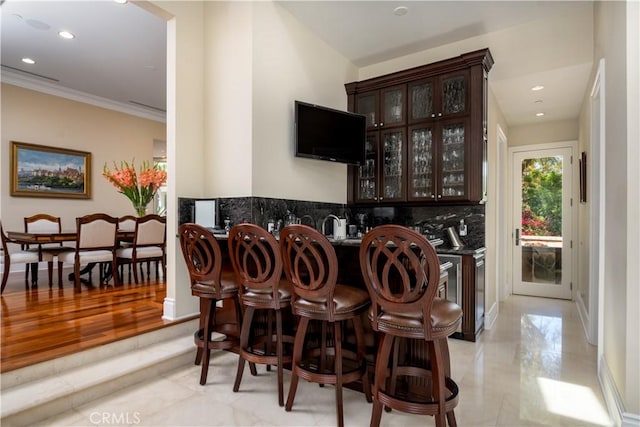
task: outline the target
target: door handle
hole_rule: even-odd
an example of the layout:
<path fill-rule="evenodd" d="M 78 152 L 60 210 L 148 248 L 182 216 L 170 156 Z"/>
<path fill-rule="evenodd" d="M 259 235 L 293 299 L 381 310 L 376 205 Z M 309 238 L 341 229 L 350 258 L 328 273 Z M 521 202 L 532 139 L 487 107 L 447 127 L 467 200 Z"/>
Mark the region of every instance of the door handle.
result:
<path fill-rule="evenodd" d="M 520 229 L 516 229 L 515 232 L 515 245 L 518 246 L 520 245 Z"/>

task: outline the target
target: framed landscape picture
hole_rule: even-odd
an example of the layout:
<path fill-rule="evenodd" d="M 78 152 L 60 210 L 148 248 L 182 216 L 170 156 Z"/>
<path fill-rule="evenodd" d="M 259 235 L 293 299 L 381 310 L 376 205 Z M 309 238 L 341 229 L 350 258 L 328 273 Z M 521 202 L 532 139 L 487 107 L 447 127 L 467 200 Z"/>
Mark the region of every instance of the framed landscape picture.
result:
<path fill-rule="evenodd" d="M 38 197 L 91 199 L 91 153 L 82 151 L 12 141 L 11 141 L 11 196 Z"/>

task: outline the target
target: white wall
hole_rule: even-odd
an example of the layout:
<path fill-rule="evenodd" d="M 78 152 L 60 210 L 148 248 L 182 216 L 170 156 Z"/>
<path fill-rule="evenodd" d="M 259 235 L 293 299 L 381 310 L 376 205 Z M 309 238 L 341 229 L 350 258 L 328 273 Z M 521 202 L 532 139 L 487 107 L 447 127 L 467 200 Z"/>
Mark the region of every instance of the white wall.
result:
<path fill-rule="evenodd" d="M 608 402 L 613 412 L 634 413 L 635 423 L 640 413 L 640 369 L 637 352 L 639 339 L 638 314 L 638 275 L 627 276 L 629 272 L 637 274 L 638 210 L 637 172 L 638 164 L 638 109 L 637 105 L 638 85 L 638 15 L 637 5 L 627 4 L 635 2 L 596 2 L 594 12 L 594 59 L 605 59 L 604 87 L 605 95 L 605 179 L 604 202 L 605 206 L 604 255 L 604 280 L 601 307 L 601 319 L 602 323 L 600 373 L 605 387 L 605 396 L 610 398 Z M 635 63 L 627 63 L 628 59 L 635 59 Z M 609 391 L 609 385 L 615 388 L 615 392 Z M 635 101 L 629 102 L 629 97 L 635 97 Z M 631 418 L 622 422 L 631 424 Z M 630 71 L 635 74 L 626 75 Z"/>
<path fill-rule="evenodd" d="M 516 126 L 509 127 L 509 146 L 519 146 L 546 143 L 562 141 L 578 140 L 578 118 L 570 120 L 550 121 L 536 124 Z"/>
<path fill-rule="evenodd" d="M 253 66 L 253 195 L 260 196 L 338 203 L 347 203 L 347 165 L 294 157 L 294 100 L 300 100 L 343 110 L 347 108 L 344 84 L 357 79 L 357 71 L 354 65 L 312 34 L 279 5 L 271 2 L 254 2 Z"/>
<path fill-rule="evenodd" d="M 582 300 L 582 307 L 590 317 L 593 314 L 588 312 L 590 307 L 589 274 L 590 238 L 590 204 L 593 202 L 587 197 L 587 203 L 578 203 L 578 234 L 577 238 L 578 244 L 578 261 L 576 298 Z M 590 115 L 591 103 L 590 97 L 591 87 L 589 86 L 586 91 L 578 122 L 578 153 L 586 152 L 587 158 L 587 164 L 597 160 L 590 149 L 591 139 L 591 119 Z M 589 193 L 589 187 L 595 184 L 589 180 L 587 182 L 587 196 Z"/>
<path fill-rule="evenodd" d="M 179 245 L 177 234 L 177 197 L 204 197 L 205 169 L 210 166 L 205 158 L 204 119 L 205 104 L 204 99 L 204 3 L 194 1 L 159 1 L 141 4 L 148 10 L 167 20 L 167 169 L 168 173 L 167 230 L 167 293 L 164 303 L 164 317 L 173 320 L 198 313 L 198 300 L 191 296 L 187 270 Z"/>
<path fill-rule="evenodd" d="M 503 275 L 505 270 L 498 267 L 508 261 L 503 258 L 505 242 L 497 240 L 502 236 L 508 235 L 508 231 L 500 228 L 506 227 L 506 222 L 497 222 L 499 210 L 503 214 L 502 219 L 504 219 L 506 198 L 501 183 L 507 177 L 505 169 L 499 170 L 499 162 L 498 126 L 506 136 L 510 139 L 510 132 L 493 92 L 489 89 L 488 104 L 488 169 L 486 214 L 485 225 L 486 265 L 485 308 L 485 319 L 490 328 L 493 320 L 498 313 L 498 303 L 501 298 L 499 290 L 505 285 Z"/>
<path fill-rule="evenodd" d="M 205 131 L 205 143 L 203 157 L 205 161 L 204 174 L 204 194 L 211 197 L 236 197 L 253 195 L 252 178 L 255 174 L 252 156 L 253 138 L 253 95 L 254 89 L 252 81 L 254 48 L 253 43 L 253 7 L 251 2 L 206 2 L 204 8 L 205 15 L 204 38 L 205 71 L 204 75 L 205 103 L 204 125 Z"/>
<path fill-rule="evenodd" d="M 294 157 L 294 100 L 298 99 L 339 109 L 346 110 L 345 83 L 356 79 L 356 68 L 347 60 L 313 35 L 279 5 L 271 2 L 206 2 L 205 7 L 205 73 L 204 77 L 205 103 L 204 191 L 206 196 L 215 197 L 257 196 L 340 203 L 346 203 L 347 165 Z"/>
<path fill-rule="evenodd" d="M 627 241 L 627 288 L 626 311 L 627 315 L 626 348 L 626 356 L 627 376 L 633 380 L 628 380 L 625 388 L 626 410 L 630 413 L 636 414 L 636 420 L 640 419 L 640 311 L 637 306 L 640 301 L 640 249 L 638 245 L 640 235 L 640 186 L 636 185 L 640 180 L 640 98 L 640 25 L 640 1 L 628 1 L 626 5 L 627 77 L 627 151 L 627 183 L 629 183 L 627 191 L 627 233 L 630 237 Z"/>

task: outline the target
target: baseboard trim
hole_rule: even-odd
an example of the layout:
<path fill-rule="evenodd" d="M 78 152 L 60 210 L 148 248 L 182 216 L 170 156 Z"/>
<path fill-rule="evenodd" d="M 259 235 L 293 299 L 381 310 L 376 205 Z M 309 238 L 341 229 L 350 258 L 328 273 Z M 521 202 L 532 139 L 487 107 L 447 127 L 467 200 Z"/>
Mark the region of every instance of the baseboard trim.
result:
<path fill-rule="evenodd" d="M 609 414 L 612 419 L 614 425 L 624 427 L 640 427 L 640 414 L 634 414 L 625 411 L 624 404 L 616 386 L 614 379 L 603 355 L 600 360 L 598 376 Z"/>
<path fill-rule="evenodd" d="M 588 342 L 593 345 L 597 345 L 597 342 L 592 342 L 594 341 L 590 330 L 590 318 L 588 312 L 581 295 L 579 292 L 577 292 L 575 301 L 579 316 Z"/>
<path fill-rule="evenodd" d="M 498 305 L 495 301 L 491 307 L 485 314 L 485 322 L 484 329 L 489 330 L 491 330 L 495 323 L 497 319 L 498 315 Z"/>
<path fill-rule="evenodd" d="M 636 414 L 626 413 L 626 412 L 622 414 L 622 422 L 621 427 L 636 427 L 640 426 L 640 414 Z"/>
<path fill-rule="evenodd" d="M 166 297 L 165 298 L 163 302 L 163 314 L 162 319 L 164 320 L 168 320 L 172 321 L 176 320 L 176 308 L 175 299 Z"/>

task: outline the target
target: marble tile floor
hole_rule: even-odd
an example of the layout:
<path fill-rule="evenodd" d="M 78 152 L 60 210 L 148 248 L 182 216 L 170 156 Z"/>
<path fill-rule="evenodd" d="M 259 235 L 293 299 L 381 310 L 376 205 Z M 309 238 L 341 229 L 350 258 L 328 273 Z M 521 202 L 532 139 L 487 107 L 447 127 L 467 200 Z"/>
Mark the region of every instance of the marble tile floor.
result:
<path fill-rule="evenodd" d="M 611 426 L 596 375 L 596 348 L 586 342 L 574 302 L 527 297 L 513 296 L 500 305 L 500 314 L 492 330 L 484 332 L 477 343 L 450 339 L 453 377 L 460 387 L 460 400 L 455 412 L 459 426 Z M 277 404 L 275 371 L 268 372 L 260 365 L 258 377 L 251 377 L 246 369 L 239 393 L 233 393 L 231 389 L 235 375 L 237 355 L 219 351 L 212 359 L 208 382 L 204 387 L 198 384 L 200 368 L 191 364 L 169 372 L 161 377 L 132 386 L 59 415 L 43 424 L 49 426 L 133 425 L 148 426 L 332 426 L 336 424 L 334 392 L 332 387 L 321 388 L 301 379 L 292 412 L 287 412 Z M 345 388 L 344 395 L 345 426 L 369 426 L 371 407 L 360 393 Z M 434 426 L 433 418 L 393 412 L 382 414 L 382 426 Z M 289 373 L 285 370 L 285 395 L 288 389 Z"/>

